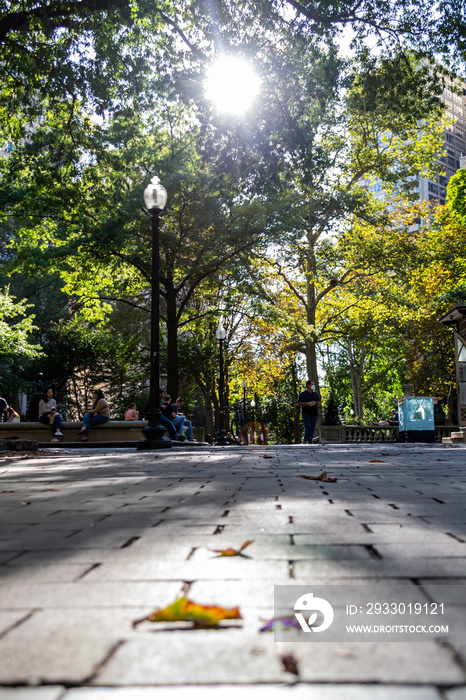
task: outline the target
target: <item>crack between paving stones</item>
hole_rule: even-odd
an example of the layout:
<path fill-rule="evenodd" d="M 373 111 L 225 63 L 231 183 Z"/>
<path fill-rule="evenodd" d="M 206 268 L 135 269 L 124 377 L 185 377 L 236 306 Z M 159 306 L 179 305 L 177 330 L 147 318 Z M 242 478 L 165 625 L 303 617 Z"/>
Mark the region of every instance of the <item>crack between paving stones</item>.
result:
<path fill-rule="evenodd" d="M 448 532 L 444 533 L 449 536 L 459 542 L 464 543 L 465 541 L 452 533 Z"/>
<path fill-rule="evenodd" d="M 120 647 L 126 643 L 126 640 L 118 640 L 109 650 L 102 660 L 98 662 L 90 676 L 83 681 L 80 685 L 86 685 L 93 682 L 99 674 L 103 669 L 106 664 L 110 661 Z"/>
<path fill-rule="evenodd" d="M 65 539 L 69 539 L 73 537 L 83 531 L 81 530 L 83 529 L 79 529 L 79 530 L 74 531 L 70 534 L 65 537 Z"/>
<path fill-rule="evenodd" d="M 21 625 L 35 615 L 36 613 L 41 611 L 41 608 L 36 608 L 32 610 L 19 620 L 18 620 L 0 633 L 0 640 L 4 637 L 11 631 L 15 629 Z"/>
<path fill-rule="evenodd" d="M 24 550 L 20 552 L 12 555 L 9 559 L 5 560 L 2 565 L 7 565 L 11 562 L 20 557 L 28 551 L 29 550 Z"/>
<path fill-rule="evenodd" d="M 450 656 L 455 664 L 456 664 L 460 667 L 464 674 L 466 674 L 466 661 L 464 657 L 457 651 L 451 643 L 446 640 L 436 639 L 435 643 L 447 652 Z"/>
<path fill-rule="evenodd" d="M 96 563 L 92 565 L 86 570 L 81 574 L 74 579 L 74 582 L 76 582 L 83 579 L 88 573 L 102 565 L 101 563 Z"/>
<path fill-rule="evenodd" d="M 373 545 L 369 544 L 367 545 L 363 545 L 363 546 L 369 553 L 371 557 L 377 559 L 382 559 L 383 557 L 382 556 Z"/>
<path fill-rule="evenodd" d="M 186 559 L 187 560 L 188 560 L 193 556 L 195 552 L 198 548 L 199 547 L 192 547 L 192 548 Z"/>

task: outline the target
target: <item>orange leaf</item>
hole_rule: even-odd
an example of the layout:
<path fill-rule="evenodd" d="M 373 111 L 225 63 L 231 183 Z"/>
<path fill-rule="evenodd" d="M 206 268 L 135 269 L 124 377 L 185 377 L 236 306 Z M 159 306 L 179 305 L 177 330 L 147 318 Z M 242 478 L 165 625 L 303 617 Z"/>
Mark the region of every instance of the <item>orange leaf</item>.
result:
<path fill-rule="evenodd" d="M 328 477 L 327 473 L 328 472 L 324 471 L 318 476 L 312 476 L 303 474 L 299 475 L 299 479 L 300 478 L 311 480 L 314 480 L 326 482 L 332 482 L 332 483 L 337 481 L 337 477 Z"/>
<path fill-rule="evenodd" d="M 376 459 L 372 460 L 369 460 L 369 463 L 384 463 L 384 460 L 381 460 Z"/>
<path fill-rule="evenodd" d="M 143 619 L 152 622 L 166 622 L 189 621 L 193 622 L 196 627 L 215 627 L 221 620 L 228 619 L 242 619 L 238 606 L 237 608 L 228 609 L 218 606 L 206 606 L 195 603 L 189 600 L 186 596 L 183 596 L 165 608 L 156 610 Z M 133 623 L 134 626 L 144 620 L 138 620 Z"/>
<path fill-rule="evenodd" d="M 233 548 L 221 549 L 209 549 L 221 556 L 240 556 L 243 550 L 255 541 L 249 540 L 243 543 L 241 547 L 237 550 Z"/>

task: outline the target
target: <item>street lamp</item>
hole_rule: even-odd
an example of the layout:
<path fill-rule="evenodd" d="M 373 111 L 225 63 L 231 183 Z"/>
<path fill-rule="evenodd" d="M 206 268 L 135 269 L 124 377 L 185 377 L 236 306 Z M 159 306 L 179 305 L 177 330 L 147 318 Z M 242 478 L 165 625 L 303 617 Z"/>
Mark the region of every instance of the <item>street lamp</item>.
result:
<path fill-rule="evenodd" d="M 252 409 L 253 423 L 255 420 L 255 413 L 254 411 L 256 404 L 254 399 L 252 399 L 250 403 L 251 409 Z"/>
<path fill-rule="evenodd" d="M 160 419 L 161 415 L 159 391 L 160 377 L 160 325 L 159 296 L 160 292 L 159 269 L 160 256 L 159 251 L 159 223 L 162 213 L 167 201 L 167 192 L 156 175 L 144 191 L 144 202 L 152 217 L 152 270 L 151 293 L 151 341 L 150 364 L 150 389 L 147 415 L 148 419 L 148 424 L 144 430 L 144 438 L 137 443 L 137 450 L 152 450 L 172 447 L 171 441 L 164 435 L 166 429 L 161 423 Z"/>
<path fill-rule="evenodd" d="M 227 435 L 225 429 L 224 400 L 224 379 L 223 356 L 223 343 L 226 337 L 226 332 L 220 319 L 220 321 L 216 333 L 216 337 L 219 342 L 220 371 L 219 382 L 219 392 L 220 414 L 220 428 L 217 434 L 217 439 L 216 444 L 221 446 L 228 445 Z"/>

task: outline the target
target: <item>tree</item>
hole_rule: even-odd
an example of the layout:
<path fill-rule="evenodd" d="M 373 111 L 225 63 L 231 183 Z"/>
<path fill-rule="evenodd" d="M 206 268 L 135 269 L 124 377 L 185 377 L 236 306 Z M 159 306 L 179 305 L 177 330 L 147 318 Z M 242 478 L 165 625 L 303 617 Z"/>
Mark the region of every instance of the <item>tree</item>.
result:
<path fill-rule="evenodd" d="M 237 264 L 238 259 L 264 238 L 264 205 L 261 198 L 242 192 L 241 175 L 217 169 L 212 156 L 202 152 L 203 136 L 193 124 L 193 116 L 180 106 L 167 105 L 165 113 L 153 115 L 152 124 L 133 116 L 121 116 L 102 129 L 76 112 L 76 127 L 87 140 L 86 150 L 74 148 L 69 134 L 57 135 L 55 117 L 41 123 L 27 142 L 2 164 L 9 193 L 17 192 L 7 216 L 18 222 L 15 238 L 16 255 L 10 266 L 32 275 L 42 268 L 58 273 L 65 282 L 64 292 L 77 298 L 88 320 L 102 319 L 116 300 L 125 299 L 129 307 L 148 311 L 148 289 L 151 283 L 151 233 L 150 218 L 142 207 L 142 190 L 149 172 L 158 171 L 169 192 L 168 205 L 163 217 L 160 236 L 162 317 L 166 321 L 167 335 L 166 361 L 169 394 L 178 395 L 178 331 L 196 315 L 195 297 L 225 266 Z"/>
<path fill-rule="evenodd" d="M 25 301 L 15 302 L 15 298 L 10 295 L 8 288 L 0 291 L 0 355 L 6 359 L 10 359 L 22 357 L 27 358 L 37 357 L 41 352 L 41 348 L 37 345 L 33 345 L 29 342 L 31 334 L 35 328 L 33 324 L 34 316 L 32 315 L 27 316 L 27 311 L 30 306 Z"/>
<path fill-rule="evenodd" d="M 0 371 L 2 382 L 2 392 L 7 393 L 24 387 L 19 375 L 26 361 L 43 355 L 41 346 L 31 342 L 36 327 L 34 323 L 34 314 L 27 315 L 31 305 L 24 300 L 17 302 L 6 287 L 0 291 Z"/>
<path fill-rule="evenodd" d="M 74 0 L 64 3 L 59 0 L 51 0 L 47 5 L 4 1 L 0 7 L 0 60 L 5 69 L 4 94 L 11 100 L 33 104 L 40 93 L 60 99 L 92 99 L 98 110 L 106 110 L 114 103 L 127 104 L 132 100 L 148 95 L 146 78 L 154 69 L 165 72 L 167 62 L 174 61 L 177 51 L 185 61 L 187 53 L 195 62 L 210 57 L 217 46 L 232 47 L 242 46 L 251 53 L 260 41 L 288 25 L 295 37 L 336 37 L 345 26 L 352 29 L 354 45 L 367 45 L 368 36 L 385 53 L 410 48 L 427 57 L 442 56 L 456 62 L 465 51 L 465 28 L 464 9 L 460 0 L 433 5 L 425 0 L 379 0 L 375 3 L 365 0 L 345 0 L 338 4 L 308 0 L 275 0 L 260 3 L 244 0 L 240 2 L 204 3 L 186 1 L 175 4 L 169 0 L 155 3 L 150 0 L 138 4 L 130 0 Z M 190 80 L 196 79 L 191 69 Z"/>
<path fill-rule="evenodd" d="M 392 194 L 420 171 L 428 171 L 440 153 L 442 128 L 437 97 L 433 94 L 430 104 L 420 104 L 412 93 L 415 83 L 413 76 L 414 62 L 408 65 L 401 59 L 395 72 L 392 61 L 370 61 L 370 71 L 365 73 L 366 63 L 344 64 L 331 48 L 297 46 L 281 61 L 280 81 L 270 81 L 270 92 L 259 138 L 251 148 L 256 154 L 256 180 L 262 179 L 275 203 L 275 215 L 269 229 L 276 247 L 266 260 L 275 266 L 278 275 L 301 311 L 301 319 L 294 317 L 291 322 L 306 354 L 308 376 L 317 376 L 317 346 L 329 329 L 329 322 L 325 315 L 329 299 L 336 289 L 352 283 L 366 265 L 362 251 L 357 262 L 348 260 L 338 242 L 345 230 L 351 230 L 355 221 L 371 223 L 390 231 L 390 214 L 385 204 L 374 200 L 367 185 L 378 178 Z M 420 83 L 426 77 L 421 66 L 419 73 Z M 343 84 L 349 86 L 345 94 L 340 91 Z M 418 126 L 422 114 L 424 118 L 423 127 Z M 380 259 L 374 263 L 380 269 Z"/>

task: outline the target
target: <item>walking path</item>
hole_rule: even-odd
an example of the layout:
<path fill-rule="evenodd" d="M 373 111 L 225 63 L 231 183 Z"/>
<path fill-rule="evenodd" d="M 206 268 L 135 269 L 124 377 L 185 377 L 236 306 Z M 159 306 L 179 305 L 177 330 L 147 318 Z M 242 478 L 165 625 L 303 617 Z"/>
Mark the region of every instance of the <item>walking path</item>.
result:
<path fill-rule="evenodd" d="M 181 449 L 152 453 L 129 450 L 45 450 L 33 455 L 0 455 L 0 700 L 187 700 L 198 689 L 204 699 L 237 700 L 239 692 L 258 700 L 466 700 L 466 447 L 433 445 L 318 445 L 310 446 Z M 341 591 L 356 584 L 376 602 L 422 601 L 429 605 L 444 603 L 449 633 L 429 637 L 428 641 L 318 641 L 319 635 L 299 633 L 305 642 L 274 641 L 274 633 L 259 631 L 274 615 L 274 585 L 299 586 L 304 593 L 318 585 Z M 222 622 L 218 629 L 193 629 L 190 621 L 131 624 L 183 595 L 200 604 L 240 609 L 241 619 Z M 218 556 L 212 550 L 240 547 L 251 540 L 240 556 Z M 315 476 L 325 470 L 337 483 L 300 479 L 300 474 Z M 366 602 L 343 596 L 342 604 Z"/>

